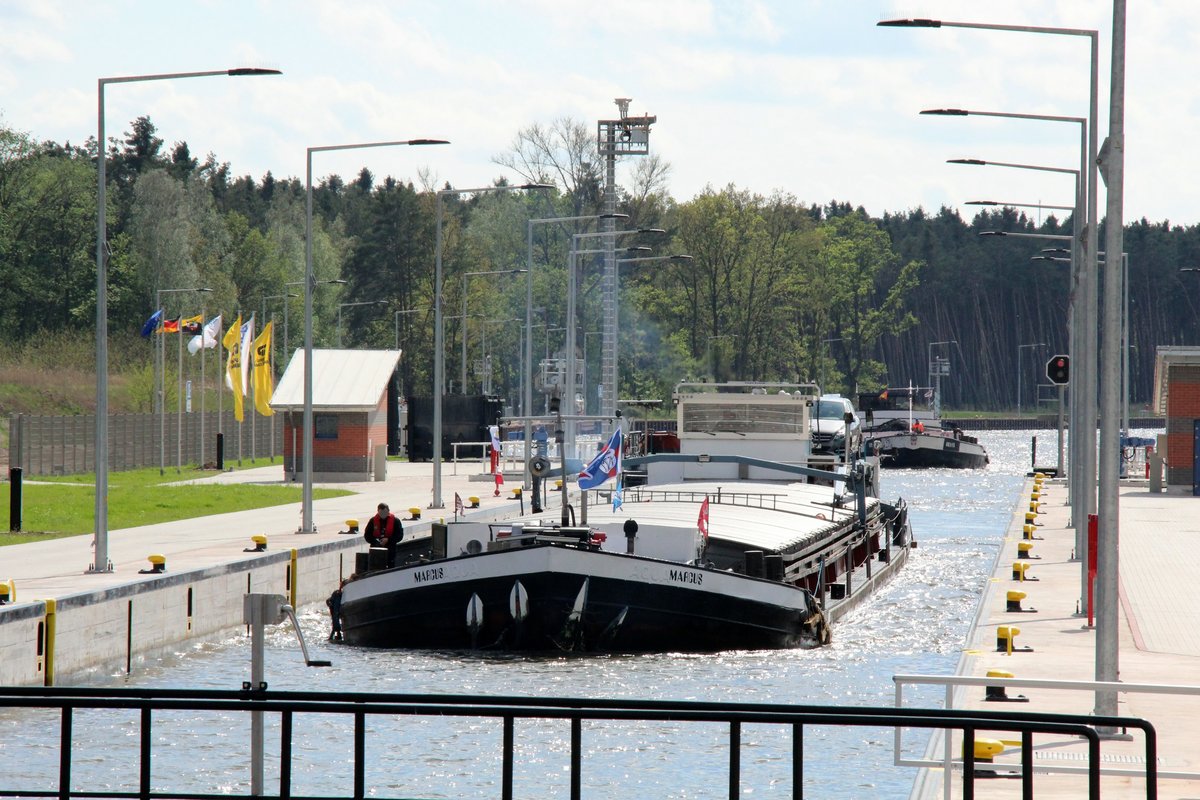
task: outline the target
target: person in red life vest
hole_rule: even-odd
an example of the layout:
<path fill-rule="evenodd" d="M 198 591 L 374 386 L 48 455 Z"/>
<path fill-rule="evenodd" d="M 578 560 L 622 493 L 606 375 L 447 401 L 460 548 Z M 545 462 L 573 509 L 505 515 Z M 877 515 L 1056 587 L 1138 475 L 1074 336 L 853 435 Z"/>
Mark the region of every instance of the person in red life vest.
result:
<path fill-rule="evenodd" d="M 920 420 L 914 420 L 912 427 L 912 433 L 920 434 L 924 432 L 924 426 Z"/>
<path fill-rule="evenodd" d="M 385 547 L 387 551 L 387 567 L 395 567 L 397 545 L 403 539 L 403 527 L 400 520 L 390 513 L 389 506 L 385 503 L 379 503 L 377 513 L 367 523 L 364 535 L 367 542 L 373 547 Z"/>

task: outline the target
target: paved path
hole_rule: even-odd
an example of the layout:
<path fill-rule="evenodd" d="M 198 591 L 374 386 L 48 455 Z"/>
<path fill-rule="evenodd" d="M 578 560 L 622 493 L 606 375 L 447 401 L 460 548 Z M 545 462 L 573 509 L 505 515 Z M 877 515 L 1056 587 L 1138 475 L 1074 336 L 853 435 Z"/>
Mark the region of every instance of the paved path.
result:
<path fill-rule="evenodd" d="M 995 569 L 982 600 L 981 613 L 960 665 L 960 674 L 984 677 L 988 670 L 1008 670 L 1016 679 L 1095 680 L 1096 631 L 1077 610 L 1082 588 L 1081 564 L 1072 560 L 1076 532 L 1067 526 L 1066 487 L 1050 483 L 1041 507 L 1026 576 L 1037 580 L 1018 583 L 1011 578 L 1030 497 L 1028 485 L 1016 508 Z M 1200 686 L 1200 582 L 1196 575 L 1200 557 L 1200 499 L 1178 487 L 1152 495 L 1144 485 L 1122 486 L 1120 499 L 1119 676 L 1122 683 Z M 1118 714 L 1149 719 L 1159 734 L 1159 771 L 1200 773 L 1200 695 L 1122 693 L 1119 697 Z M 1095 692 L 1040 688 L 1008 688 L 1008 696 L 1026 695 L 1030 702 L 1021 704 L 984 703 L 982 686 L 961 689 L 960 707 L 1092 714 Z M 1035 739 L 1035 766 L 1086 766 L 1086 748 L 1081 740 L 1052 741 L 1043 735 Z M 1140 769 L 1144 763 L 1143 737 L 1135 732 L 1131 741 L 1105 740 L 1102 746 L 1102 767 Z M 1086 798 L 1086 776 L 1037 773 L 1034 790 L 1038 798 Z M 1105 776 L 1102 780 L 1103 798 L 1145 798 L 1146 784 L 1140 778 Z M 1159 798 L 1200 798 L 1200 779 L 1159 779 Z M 1019 779 L 1003 778 L 977 783 L 977 793 L 988 798 L 1021 797 Z M 941 797 L 944 772 L 932 769 L 913 793 L 920 797 Z M 1033 652 L 998 652 L 998 627 L 1020 628 L 1013 645 Z M 1009 590 L 1026 592 L 1023 607 L 1037 609 L 1036 613 L 1015 613 L 1005 610 Z M 986 738 L 1015 739 L 1014 734 L 980 733 Z M 1019 750 L 996 759 L 1019 763 Z M 960 796 L 956 771 L 953 796 Z"/>
<path fill-rule="evenodd" d="M 169 572 L 205 567 L 240 557 L 243 549 L 252 546 L 251 535 L 267 534 L 269 550 L 284 550 L 342 537 L 346 519 L 358 518 L 363 528 L 380 501 L 386 501 L 395 515 L 408 519 L 411 506 L 423 510 L 420 522 L 405 521 L 406 531 L 419 532 L 439 517 L 453 518 L 456 491 L 466 504 L 472 495 L 480 498 L 480 515 L 517 506 L 510 489 L 521 484 L 513 478 L 501 488 L 501 497 L 494 497 L 495 484 L 483 463 L 443 464 L 442 489 L 443 510 L 428 510 L 432 497 L 432 463 L 389 462 L 386 480 L 375 482 L 318 484 L 323 487 L 349 489 L 353 495 L 313 501 L 314 534 L 300 534 L 300 503 L 110 531 L 108 549 L 115 571 L 105 574 L 85 574 L 93 561 L 92 534 L 0 547 L 0 581 L 14 580 L 17 601 L 47 599 L 139 581 L 138 571 L 149 567 L 149 554 L 165 555 Z M 285 482 L 282 465 L 214 474 L 187 483 L 252 483 L 280 485 Z"/>

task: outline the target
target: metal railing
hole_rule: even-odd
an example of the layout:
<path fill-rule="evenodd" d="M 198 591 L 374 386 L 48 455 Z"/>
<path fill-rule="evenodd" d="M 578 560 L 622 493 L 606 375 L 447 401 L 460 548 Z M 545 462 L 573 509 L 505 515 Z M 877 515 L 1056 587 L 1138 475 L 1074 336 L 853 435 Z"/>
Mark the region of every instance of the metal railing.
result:
<path fill-rule="evenodd" d="M 1146 732 L 1148 769 L 1154 762 L 1154 728 L 1134 718 L 1102 718 L 1064 714 L 768 704 L 509 697 L 252 691 L 31 688 L 0 688 L 0 709 L 56 709 L 60 712 L 57 789 L 52 791 L 0 786 L 0 794 L 6 797 L 111 798 L 198 798 L 247 796 L 230 793 L 231 764 L 223 763 L 208 792 L 162 792 L 151 787 L 155 713 L 214 711 L 279 715 L 278 794 L 260 796 L 291 798 L 297 751 L 293 746 L 296 714 L 340 715 L 353 721 L 353 761 L 348 782 L 353 784 L 351 798 L 379 797 L 379 787 L 368 787 L 366 779 L 366 719 L 373 716 L 460 717 L 498 720 L 502 755 L 495 783 L 503 800 L 513 798 L 515 719 L 565 720 L 570 722 L 569 781 L 571 800 L 581 798 L 583 752 L 595 755 L 603 748 L 583 746 L 583 722 L 666 721 L 677 723 L 721 723 L 727 726 L 728 798 L 741 797 L 742 728 L 743 724 L 790 726 L 793 735 L 789 775 L 792 798 L 804 798 L 804 729 L 810 726 L 899 727 L 960 730 L 965 743 L 960 793 L 967 800 L 974 798 L 976 770 L 973 744 L 977 730 L 1013 732 L 1022 736 L 1022 797 L 1033 797 L 1032 734 L 1084 737 L 1088 744 L 1088 798 L 1100 797 L 1100 736 L 1092 726 L 1097 724 L 1139 728 Z M 137 791 L 73 789 L 70 769 L 82 756 L 76 754 L 73 732 L 75 713 L 91 709 L 121 709 L 138 711 L 138 760 L 129 767 L 137 770 Z M 1147 798 L 1154 798 L 1152 773 L 1148 773 Z M 199 765 L 191 766 L 191 779 L 200 781 Z"/>
<path fill-rule="evenodd" d="M 976 686 L 999 690 L 1000 695 L 1008 688 L 1034 688 L 1094 692 L 1100 690 L 1112 690 L 1118 693 L 1177 695 L 1200 697 L 1200 687 L 1192 686 L 1001 677 L 918 675 L 894 675 L 896 709 L 904 709 L 904 687 L 921 685 L 940 686 L 945 690 L 945 713 L 959 713 L 955 708 L 955 689 Z M 1101 728 L 1138 728 L 1144 732 L 1144 769 L 1101 767 L 1100 774 L 1144 779 L 1146 783 L 1146 798 L 1157 797 L 1157 782 L 1159 778 L 1189 780 L 1200 779 L 1200 773 L 1179 771 L 1160 771 L 1157 766 L 1158 750 L 1157 735 L 1151 723 L 1141 721 L 1137 724 L 1116 723 L 1104 717 L 1090 716 L 1091 724 Z M 894 742 L 894 763 L 898 766 L 943 768 L 944 772 L 944 796 L 949 797 L 953 759 L 953 744 L 947 736 L 942 743 L 942 760 L 902 758 L 902 729 L 896 728 Z M 1045 773 L 1082 773 L 1086 768 L 1066 765 L 1047 766 L 1027 765 L 1022 751 L 1022 770 Z M 1086 769 L 1089 773 L 1097 766 L 1093 762 Z M 935 750 L 936 744 L 931 742 L 930 753 Z M 1099 761 L 1098 755 L 1092 760 Z"/>

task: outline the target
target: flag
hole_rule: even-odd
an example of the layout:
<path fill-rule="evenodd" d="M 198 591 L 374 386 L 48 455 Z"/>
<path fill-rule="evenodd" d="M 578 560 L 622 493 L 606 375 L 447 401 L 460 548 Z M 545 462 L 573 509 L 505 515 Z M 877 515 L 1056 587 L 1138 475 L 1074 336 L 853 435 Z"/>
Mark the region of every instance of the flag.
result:
<path fill-rule="evenodd" d="M 501 442 L 499 436 L 499 429 L 497 425 L 490 425 L 488 427 L 491 443 L 492 450 L 495 452 L 501 452 Z"/>
<path fill-rule="evenodd" d="M 179 324 L 181 333 L 195 335 L 200 334 L 203 323 L 203 315 L 196 315 L 192 317 L 181 319 Z"/>
<path fill-rule="evenodd" d="M 222 342 L 228 353 L 226 369 L 226 384 L 233 391 L 234 397 L 233 407 L 235 418 L 238 422 L 243 421 L 243 407 L 244 386 L 241 379 L 241 354 L 240 337 L 241 319 L 239 315 L 234 324 L 225 335 Z"/>
<path fill-rule="evenodd" d="M 588 490 L 598 487 L 611 478 L 617 477 L 621 473 L 622 453 L 622 430 L 618 427 L 605 445 L 585 468 L 578 474 L 578 485 L 581 490 Z"/>
<path fill-rule="evenodd" d="M 614 513 L 623 505 L 623 491 L 622 480 L 618 478 L 617 484 L 612 496 L 612 509 Z"/>
<path fill-rule="evenodd" d="M 241 325 L 240 332 L 241 339 L 240 344 L 241 360 L 240 358 L 242 389 L 243 395 L 248 395 L 251 388 L 250 374 L 253 363 L 254 333 L 254 314 L 251 318 Z"/>
<path fill-rule="evenodd" d="M 164 333 L 179 333 L 180 327 L 180 319 L 178 318 L 172 320 L 163 320 L 161 327 L 161 331 Z"/>
<path fill-rule="evenodd" d="M 879 397 L 880 400 L 887 400 L 888 398 L 888 389 L 885 388 L 880 394 Z"/>
<path fill-rule="evenodd" d="M 709 532 L 709 498 L 706 496 L 700 508 L 697 524 L 699 531 L 703 536 L 706 543 L 707 543 Z"/>
<path fill-rule="evenodd" d="M 222 315 L 217 315 L 204 326 L 201 336 L 195 336 L 189 341 L 188 346 L 189 353 L 194 354 L 202 348 L 211 349 L 215 348 L 221 335 L 222 323 Z"/>
<path fill-rule="evenodd" d="M 148 338 L 159 329 L 162 323 L 163 314 L 163 310 L 159 309 L 150 316 L 141 328 L 141 337 Z"/>
<path fill-rule="evenodd" d="M 464 514 L 464 504 L 458 492 L 455 492 L 454 497 L 454 511 L 455 517 Z"/>
<path fill-rule="evenodd" d="M 273 375 L 271 359 L 271 353 L 272 323 L 268 322 L 264 327 L 260 335 L 254 340 L 253 349 L 253 378 L 254 400 L 255 407 L 261 416 L 272 416 L 274 413 L 269 404 L 273 390 Z"/>

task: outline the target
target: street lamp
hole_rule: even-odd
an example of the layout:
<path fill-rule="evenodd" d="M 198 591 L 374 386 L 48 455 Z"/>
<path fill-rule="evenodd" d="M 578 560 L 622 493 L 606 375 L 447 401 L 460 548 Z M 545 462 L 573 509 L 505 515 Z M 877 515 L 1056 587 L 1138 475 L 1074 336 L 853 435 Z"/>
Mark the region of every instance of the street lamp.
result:
<path fill-rule="evenodd" d="M 1017 388 L 1017 397 L 1016 410 L 1018 419 L 1021 415 L 1022 386 L 1021 351 L 1026 348 L 1043 348 L 1047 346 L 1045 343 L 1034 343 L 1030 344 L 1023 344 L 1018 346 L 1018 360 L 1017 373 L 1018 377 Z"/>
<path fill-rule="evenodd" d="M 461 389 L 460 394 L 467 395 L 467 304 L 468 278 L 476 276 L 489 275 L 513 275 L 526 273 L 527 269 L 510 269 L 506 270 L 475 271 L 463 273 L 462 278 L 463 285 L 462 292 L 462 316 L 461 337 L 462 341 L 461 354 Z"/>
<path fill-rule="evenodd" d="M 105 88 L 108 84 L 156 81 L 215 76 L 248 76 L 282 74 L 277 69 L 235 68 L 226 70 L 157 74 L 103 78 L 98 79 L 97 173 L 96 316 L 96 418 L 94 445 L 96 474 L 95 485 L 95 510 L 94 557 L 87 573 L 106 573 L 112 571 L 108 556 L 108 539 L 107 498 L 109 449 L 108 444 L 107 263 L 108 255 L 106 213 L 106 173 Z"/>
<path fill-rule="evenodd" d="M 941 360 L 936 364 L 933 359 L 932 350 L 935 346 L 944 345 L 959 345 L 955 339 L 946 341 L 932 342 L 928 343 L 928 366 L 930 375 L 934 380 L 933 412 L 935 416 L 940 418 L 941 405 L 940 386 L 940 380 L 943 374 L 949 375 L 949 367 L 948 358 L 943 364 Z"/>
<path fill-rule="evenodd" d="M 446 189 L 436 192 L 436 237 L 435 260 L 434 303 L 435 319 L 433 417 L 433 437 L 432 449 L 433 471 L 431 509 L 445 508 L 442 498 L 442 456 L 443 406 L 445 390 L 444 322 L 443 317 L 443 269 L 442 265 L 443 237 L 444 197 L 448 195 L 480 194 L 519 190 L 552 189 L 552 185 L 537 183 L 520 184 L 461 189 Z"/>
<path fill-rule="evenodd" d="M 525 346 L 524 353 L 525 367 L 523 400 L 524 434 L 526 454 L 523 485 L 528 490 L 531 485 L 531 475 L 529 469 L 529 458 L 532 454 L 531 442 L 532 430 L 532 391 L 533 369 L 532 363 L 533 265 L 533 225 L 540 224 L 614 219 L 628 219 L 629 215 L 621 213 L 607 213 L 603 214 L 531 219 L 527 221 L 527 265 Z"/>
<path fill-rule="evenodd" d="M 312 253 L 312 155 L 317 152 L 322 152 L 383 147 L 449 144 L 445 140 L 425 139 L 406 140 L 310 147 L 306 149 L 306 207 L 304 305 L 305 327 L 304 352 L 303 466 L 302 515 L 300 533 L 315 533 L 312 504 L 313 474 L 312 465 L 314 428 L 312 402 L 313 398 L 313 354 L 312 295 L 317 282 L 314 275 Z"/>
<path fill-rule="evenodd" d="M 384 300 L 375 300 L 373 301 L 368 301 L 346 302 L 338 304 L 337 329 L 337 345 L 339 349 L 342 347 L 342 309 L 345 307 L 354 307 L 370 305 L 389 305 L 388 301 Z"/>
<path fill-rule="evenodd" d="M 1088 199 L 1085 232 L 1084 257 L 1078 265 L 1082 312 L 1078 327 L 1080 337 L 1078 362 L 1082 370 L 1077 369 L 1074 382 L 1080 395 L 1077 414 L 1081 419 L 1082 440 L 1078 468 L 1079 483 L 1087 489 L 1081 492 L 1084 518 L 1095 508 L 1096 483 L 1095 434 L 1097 375 L 1093 363 L 1096 359 L 1098 329 L 1097 322 L 1097 283 L 1092 276 L 1098 249 L 1098 64 L 1098 30 L 948 21 L 935 19 L 894 19 L 877 22 L 882 27 L 931 28 L 958 28 L 1084 37 L 1090 41 L 1090 78 L 1087 156 L 1087 175 L 1080 174 L 1079 197 L 1085 185 Z M 1112 680 L 1116 680 L 1116 671 L 1114 667 L 1103 671 Z M 1114 52 L 1118 40 L 1114 26 Z M 1120 71 L 1123 77 L 1123 51 Z M 1124 0 L 1120 4 L 1123 19 Z M 1114 63 L 1113 68 L 1116 74 L 1118 64 Z M 1115 714 L 1115 699 L 1111 706 Z M 1110 203 L 1114 200 L 1110 191 Z"/>

